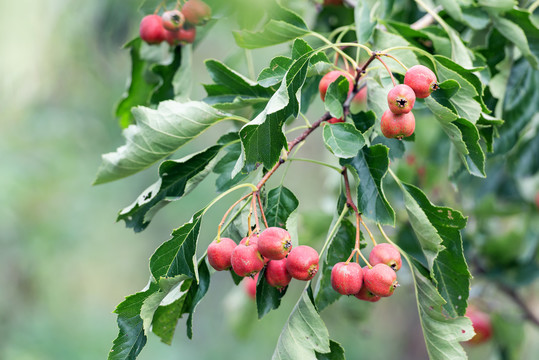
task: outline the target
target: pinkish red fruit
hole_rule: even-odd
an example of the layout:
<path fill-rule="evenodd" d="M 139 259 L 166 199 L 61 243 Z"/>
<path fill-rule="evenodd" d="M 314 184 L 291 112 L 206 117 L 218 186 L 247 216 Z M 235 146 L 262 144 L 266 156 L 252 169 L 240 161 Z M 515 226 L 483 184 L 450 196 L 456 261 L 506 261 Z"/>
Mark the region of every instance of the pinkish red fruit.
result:
<path fill-rule="evenodd" d="M 412 112 L 407 113 L 403 114 L 393 114 L 390 110 L 386 110 L 382 116 L 381 121 L 381 130 L 384 136 L 388 138 L 392 138 L 401 139 L 408 136 L 412 135 L 415 129 L 415 118 Z"/>
<path fill-rule="evenodd" d="M 176 10 L 165 11 L 162 16 L 163 26 L 166 30 L 172 31 L 176 31 L 177 30 L 183 25 L 185 20 L 184 16 L 180 11 L 175 9 Z"/>
<path fill-rule="evenodd" d="M 288 256 L 286 266 L 289 273 L 293 278 L 306 281 L 312 279 L 317 273 L 319 266 L 319 256 L 316 250 L 309 246 L 302 245 L 292 249 Z"/>
<path fill-rule="evenodd" d="M 258 273 L 253 277 L 249 277 L 245 278 L 242 282 L 245 290 L 247 294 L 250 298 L 254 300 L 256 297 L 256 289 L 258 278 Z"/>
<path fill-rule="evenodd" d="M 388 266 L 384 264 L 377 264 L 371 268 L 366 270 L 364 276 L 364 283 L 368 290 L 375 295 L 383 297 L 387 297 L 392 295 L 394 291 L 398 284 L 395 271 Z"/>
<path fill-rule="evenodd" d="M 469 317 L 472 322 L 472 325 L 476 334 L 475 334 L 473 338 L 466 342 L 469 344 L 475 345 L 483 343 L 490 339 L 492 335 L 492 328 L 490 318 L 487 314 L 481 311 L 473 306 L 468 306 L 465 316 Z"/>
<path fill-rule="evenodd" d="M 290 234 L 284 229 L 277 227 L 269 227 L 262 232 L 259 236 L 258 241 L 258 249 L 262 256 L 271 260 L 279 260 L 285 258 L 291 250 L 292 246 Z"/>
<path fill-rule="evenodd" d="M 380 301 L 381 297 L 370 292 L 365 285 L 363 285 L 358 293 L 357 292 L 354 296 L 359 299 L 365 301 L 371 302 L 375 302 Z M 362 268 L 364 278 L 367 270 L 370 269 L 366 266 Z"/>
<path fill-rule="evenodd" d="M 249 245 L 254 244 L 254 245 L 258 245 L 259 235 L 255 233 L 252 233 L 251 235 L 242 239 L 239 244 L 246 245 L 247 240 L 249 240 Z"/>
<path fill-rule="evenodd" d="M 400 84 L 392 88 L 388 93 L 387 99 L 390 111 L 396 114 L 400 114 L 409 113 L 412 109 L 415 103 L 416 97 L 414 92 L 412 88 L 404 84 Z"/>
<path fill-rule="evenodd" d="M 354 262 L 347 263 L 345 262 L 340 262 L 335 264 L 332 270 L 331 275 L 331 283 L 334 290 L 339 293 L 343 295 L 353 295 L 359 292 L 362 286 L 363 282 L 363 273 L 362 269 L 360 265 Z"/>
<path fill-rule="evenodd" d="M 290 282 L 292 278 L 288 272 L 286 268 L 287 259 L 286 258 L 279 260 L 272 260 L 268 262 L 265 272 L 266 282 L 267 280 L 268 284 L 279 289 L 286 287 Z"/>
<path fill-rule="evenodd" d="M 258 245 L 250 243 L 248 246 L 240 244 L 236 247 L 232 253 L 231 258 L 231 264 L 234 271 L 238 276 L 244 277 L 248 276 L 252 276 L 259 272 L 264 266 L 264 261 L 262 257 L 258 251 Z"/>
<path fill-rule="evenodd" d="M 350 105 L 350 112 L 354 114 L 359 113 L 357 112 L 362 111 L 366 110 L 367 98 L 367 87 L 365 84 L 352 99 Z"/>
<path fill-rule="evenodd" d="M 189 0 L 182 6 L 182 12 L 185 17 L 186 21 L 193 25 L 202 25 L 211 19 L 211 8 L 204 2 L 200 0 Z"/>
<path fill-rule="evenodd" d="M 380 263 L 385 264 L 392 268 L 394 271 L 398 271 L 402 267 L 402 262 L 400 253 L 397 248 L 392 245 L 388 243 L 381 243 L 374 246 L 369 256 L 369 261 L 373 266 Z"/>
<path fill-rule="evenodd" d="M 337 70 L 333 70 L 335 71 L 331 71 L 324 75 L 319 84 L 319 90 L 322 100 L 325 100 L 325 96 L 328 88 L 330 84 L 334 82 L 339 76 L 343 76 L 347 78 L 349 83 L 349 90 L 348 95 L 352 92 L 354 84 L 354 77 L 350 73 Z"/>
<path fill-rule="evenodd" d="M 181 27 L 176 31 L 166 31 L 166 41 L 171 45 L 175 45 L 188 43 L 192 43 L 195 41 L 196 33 L 196 27 L 183 28 L 185 27 Z"/>
<path fill-rule="evenodd" d="M 219 271 L 228 270 L 231 266 L 231 257 L 232 253 L 236 246 L 236 243 L 232 239 L 226 238 L 220 238 L 220 240 L 215 240 L 208 246 L 207 253 L 208 260 L 210 264 L 215 270 Z"/>
<path fill-rule="evenodd" d="M 535 199 L 535 203 L 538 210 L 539 208 L 539 191 L 536 195 Z"/>
<path fill-rule="evenodd" d="M 139 30 L 140 38 L 144 41 L 149 44 L 158 44 L 165 40 L 166 34 L 166 30 L 164 29 L 161 16 L 157 15 L 146 15 L 141 21 Z"/>
<path fill-rule="evenodd" d="M 338 119 L 336 118 L 332 118 L 327 121 L 327 122 L 331 124 L 340 123 L 344 122 L 346 121 L 342 118 Z"/>
<path fill-rule="evenodd" d="M 429 97 L 431 93 L 439 88 L 437 82 L 436 75 L 428 68 L 422 65 L 416 65 L 407 70 L 404 80 L 404 83 L 413 89 L 417 98 L 424 98 Z"/>

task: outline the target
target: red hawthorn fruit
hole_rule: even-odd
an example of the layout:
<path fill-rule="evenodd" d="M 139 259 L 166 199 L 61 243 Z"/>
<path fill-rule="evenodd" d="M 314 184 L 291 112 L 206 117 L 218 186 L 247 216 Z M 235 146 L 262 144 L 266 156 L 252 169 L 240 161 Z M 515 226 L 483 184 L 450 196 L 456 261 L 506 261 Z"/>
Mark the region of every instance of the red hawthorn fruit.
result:
<path fill-rule="evenodd" d="M 210 20 L 211 16 L 211 8 L 204 2 L 200 0 L 188 0 L 183 6 L 181 11 L 185 17 L 186 21 L 194 25 L 203 25 Z"/>
<path fill-rule="evenodd" d="M 392 295 L 395 289 L 398 285 L 396 278 L 396 274 L 394 270 L 390 267 L 384 264 L 376 264 L 371 268 L 366 270 L 364 276 L 364 281 L 365 285 L 369 291 L 375 295 L 383 297 L 387 297 Z"/>
<path fill-rule="evenodd" d="M 467 341 L 467 343 L 473 345 L 477 345 L 483 343 L 487 341 L 491 338 L 492 334 L 492 328 L 490 319 L 489 315 L 481 311 L 473 306 L 468 306 L 465 316 L 469 317 L 472 322 L 472 325 L 476 334 L 475 334 L 473 338 Z"/>
<path fill-rule="evenodd" d="M 267 280 L 268 284 L 279 289 L 286 287 L 290 282 L 292 278 L 286 269 L 286 265 L 287 259 L 286 258 L 279 260 L 272 260 L 268 262 L 265 272 L 266 282 Z"/>
<path fill-rule="evenodd" d="M 360 300 L 371 302 L 375 302 L 380 301 L 381 297 L 370 292 L 364 284 L 361 288 L 358 293 L 354 294 L 354 296 Z M 365 274 L 368 269 L 370 269 L 366 266 L 362 268 L 363 273 L 363 277 L 365 278 Z"/>
<path fill-rule="evenodd" d="M 366 85 L 362 87 L 361 87 L 359 91 L 352 99 L 350 105 L 350 112 L 354 114 L 358 113 L 359 111 L 366 110 L 367 98 L 367 87 Z"/>
<path fill-rule="evenodd" d="M 253 277 L 248 277 L 243 280 L 244 288 L 247 294 L 250 298 L 254 300 L 256 297 L 256 289 L 258 278 L 258 273 Z"/>
<path fill-rule="evenodd" d="M 340 123 L 344 122 L 346 121 L 342 118 L 338 119 L 336 118 L 332 118 L 327 121 L 327 122 L 331 124 Z"/>
<path fill-rule="evenodd" d="M 191 43 L 195 42 L 196 34 L 196 28 L 194 27 L 184 28 L 186 27 L 181 27 L 176 31 L 166 31 L 166 35 L 165 40 L 172 46 L 180 44 Z"/>
<path fill-rule="evenodd" d="M 250 245 L 253 244 L 258 245 L 259 235 L 255 233 L 252 233 L 251 235 L 242 239 L 239 244 L 245 245 L 248 239 Z"/>
<path fill-rule="evenodd" d="M 538 210 L 539 208 L 539 191 L 536 195 L 535 199 L 535 203 Z"/>
<path fill-rule="evenodd" d="M 146 15 L 141 21 L 139 29 L 140 38 L 144 41 L 149 44 L 158 44 L 165 40 L 166 36 L 166 31 L 163 26 L 163 22 L 161 16 L 157 15 Z"/>
<path fill-rule="evenodd" d="M 369 261 L 373 266 L 380 263 L 385 264 L 392 268 L 394 271 L 398 271 L 401 267 L 402 263 L 400 252 L 392 245 L 388 243 L 380 243 L 373 247 L 369 256 Z"/>
<path fill-rule="evenodd" d="M 362 269 L 360 265 L 354 262 L 347 263 L 345 262 L 340 262 L 335 264 L 332 270 L 331 275 L 331 283 L 334 290 L 340 294 L 345 295 L 352 295 L 357 294 L 360 290 L 362 286 L 363 282 L 363 273 Z"/>
<path fill-rule="evenodd" d="M 422 65 L 416 65 L 407 70 L 404 79 L 404 83 L 413 89 L 417 98 L 424 98 L 429 97 L 431 93 L 439 88 L 437 82 L 436 76 L 433 71 L 426 67 Z"/>
<path fill-rule="evenodd" d="M 290 234 L 284 229 L 277 227 L 269 227 L 260 234 L 258 238 L 258 249 L 262 256 L 271 260 L 279 260 L 285 258 L 291 250 L 292 246 Z"/>
<path fill-rule="evenodd" d="M 233 251 L 231 257 L 231 264 L 234 271 L 238 276 L 244 277 L 248 276 L 252 276 L 259 272 L 264 266 L 264 261 L 262 257 L 258 251 L 258 245 L 250 243 L 248 246 L 240 244 Z"/>
<path fill-rule="evenodd" d="M 349 90 L 348 95 L 352 92 L 354 84 L 354 77 L 350 73 L 338 70 L 333 70 L 335 71 L 331 71 L 324 75 L 319 84 L 319 90 L 322 100 L 325 100 L 325 96 L 328 88 L 330 84 L 334 82 L 339 76 L 343 76 L 347 78 L 349 83 Z"/>
<path fill-rule="evenodd" d="M 231 256 L 233 251 L 237 245 L 232 239 L 226 238 L 220 238 L 220 240 L 215 240 L 208 246 L 207 253 L 208 260 L 210 264 L 215 270 L 219 271 L 228 270 L 231 266 Z"/>
<path fill-rule="evenodd" d="M 319 256 L 316 250 L 309 246 L 302 245 L 292 249 L 288 256 L 286 266 L 289 273 L 293 278 L 306 281 L 312 279 L 317 273 L 319 266 Z"/>
<path fill-rule="evenodd" d="M 415 103 L 416 97 L 413 89 L 407 85 L 403 84 L 399 84 L 392 88 L 388 93 L 387 98 L 390 111 L 396 114 L 400 114 L 409 113 L 412 109 Z"/>
<path fill-rule="evenodd" d="M 163 26 L 166 30 L 173 31 L 175 31 L 179 29 L 184 23 L 185 19 L 183 14 L 178 10 L 172 10 L 168 11 L 165 11 L 162 16 Z"/>
<path fill-rule="evenodd" d="M 390 110 L 386 110 L 382 116 L 381 121 L 381 130 L 384 136 L 388 138 L 392 138 L 401 139 L 408 136 L 412 135 L 415 129 L 415 118 L 412 112 L 407 113 L 403 114 L 393 114 Z"/>

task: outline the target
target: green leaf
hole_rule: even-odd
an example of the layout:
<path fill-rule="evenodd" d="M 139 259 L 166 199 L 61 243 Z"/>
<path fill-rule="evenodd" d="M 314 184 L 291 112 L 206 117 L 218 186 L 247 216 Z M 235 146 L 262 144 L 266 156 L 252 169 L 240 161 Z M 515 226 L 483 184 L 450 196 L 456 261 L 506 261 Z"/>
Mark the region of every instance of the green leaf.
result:
<path fill-rule="evenodd" d="M 324 102 L 326 110 L 334 117 L 338 119 L 344 117 L 343 110 L 343 104 L 348 96 L 349 86 L 349 81 L 345 76 L 340 75 L 335 81 L 330 84 L 327 90 Z"/>
<path fill-rule="evenodd" d="M 278 187 L 270 190 L 267 197 L 265 208 L 265 213 L 268 226 L 286 228 L 286 224 L 289 217 L 297 208 L 299 204 L 299 202 L 295 196 L 290 190 L 283 186 Z"/>
<path fill-rule="evenodd" d="M 375 28 L 378 22 L 378 18 L 384 18 L 383 12 L 389 7 L 391 9 L 391 5 L 388 6 L 386 1 L 367 0 L 363 1 L 358 1 L 354 9 L 354 16 L 356 28 L 356 35 L 358 43 L 363 44 L 368 42 L 372 36 Z"/>
<path fill-rule="evenodd" d="M 511 10 L 514 7 L 518 5 L 516 0 L 478 0 L 477 3 L 482 7 L 490 8 L 499 12 L 503 12 Z"/>
<path fill-rule="evenodd" d="M 102 155 L 102 163 L 100 167 L 94 184 L 99 184 L 120 179 L 129 176 L 147 168 L 157 161 L 170 155 L 182 146 L 199 135 L 211 126 L 229 117 L 229 115 L 218 111 L 202 102 L 194 102 L 180 103 L 173 101 L 166 101 L 160 103 L 157 109 L 152 109 L 140 106 L 133 109 L 133 114 L 136 120 L 136 125 L 131 125 L 122 132 L 126 140 L 126 144 L 120 147 L 116 151 Z"/>
<path fill-rule="evenodd" d="M 381 224 L 395 225 L 395 212 L 387 200 L 383 190 L 382 181 L 388 170 L 389 166 L 389 149 L 383 145 L 375 145 L 363 148 L 357 156 L 351 159 L 341 159 L 340 163 L 350 169 L 352 169 L 354 174 L 360 179 L 357 190 L 358 202 L 357 206 L 359 210 L 363 215 L 372 220 Z"/>
<path fill-rule="evenodd" d="M 409 220 L 422 248 L 429 267 L 433 274 L 437 289 L 445 301 L 444 309 L 450 316 L 454 317 L 465 313 L 469 291 L 471 275 L 468 270 L 462 247 L 462 241 L 459 230 L 465 227 L 467 220 L 459 211 L 446 207 L 439 207 L 432 204 L 421 190 L 415 186 L 402 183 L 405 206 L 409 216 Z"/>
<path fill-rule="evenodd" d="M 274 309 L 278 309 L 281 302 L 281 298 L 286 294 L 287 287 L 280 290 L 268 284 L 265 277 L 265 273 L 267 268 L 265 267 L 259 274 L 256 289 L 256 303 L 257 307 L 258 319 L 261 319 L 269 312 Z"/>
<path fill-rule="evenodd" d="M 279 337 L 275 351 L 272 357 L 273 360 L 295 360 L 299 359 L 306 360 L 312 360 L 316 359 L 316 353 L 329 353 L 331 350 L 328 330 L 320 317 L 311 300 L 307 291 L 305 290 L 293 309 Z"/>
<path fill-rule="evenodd" d="M 333 124 L 325 124 L 323 127 L 323 137 L 326 147 L 336 156 L 342 158 L 350 158 L 355 157 L 365 144 L 364 136 L 358 131 L 354 125 L 346 123 L 337 123 Z"/>
<path fill-rule="evenodd" d="M 329 244 L 323 263 L 321 275 L 318 280 L 315 301 L 316 306 L 319 311 L 323 311 L 327 307 L 339 299 L 342 296 L 334 290 L 331 284 L 331 272 L 334 265 L 348 258 L 355 245 L 356 228 L 348 219 L 343 219 L 336 234 Z M 363 242 L 361 245 L 366 246 Z"/>
<path fill-rule="evenodd" d="M 316 353 L 316 359 L 319 360 L 345 360 L 344 350 L 340 344 L 332 340 L 330 340 L 330 352 L 328 353 Z"/>
<path fill-rule="evenodd" d="M 161 245 L 150 258 L 150 270 L 156 282 L 160 277 L 171 277 L 182 274 L 198 278 L 196 254 L 196 250 L 199 232 L 203 214 L 205 209 L 202 209 L 193 215 L 191 220 L 172 232 L 172 238 Z"/>
<path fill-rule="evenodd" d="M 466 353 L 459 343 L 470 339 L 474 335 L 473 328 L 469 319 L 465 317 L 450 317 L 443 313 L 444 300 L 437 291 L 435 286 L 429 277 L 428 272 L 423 266 L 416 262 L 412 262 L 411 265 L 415 286 L 415 290 L 417 301 L 420 320 L 426 344 L 427 351 L 431 360 L 463 360 L 467 359 Z"/>
<path fill-rule="evenodd" d="M 233 186 L 241 182 L 246 179 L 250 175 L 247 173 L 239 173 L 232 177 L 233 170 L 238 158 L 241 156 L 241 143 L 236 143 L 226 147 L 226 153 L 217 163 L 213 169 L 213 172 L 219 175 L 216 180 L 216 188 L 217 192 L 222 192 L 227 190 Z"/>
<path fill-rule="evenodd" d="M 152 72 L 159 76 L 160 79 L 158 84 L 152 92 L 150 103 L 155 104 L 165 100 L 175 99 L 175 94 L 174 79 L 176 74 L 182 63 L 182 59 L 183 47 L 178 46 L 173 49 L 173 58 L 171 63 L 166 65 L 160 64 L 154 65 L 150 68 Z M 139 104 L 143 106 L 147 104 Z"/>
<path fill-rule="evenodd" d="M 257 80 L 260 85 L 264 87 L 269 87 L 277 84 L 281 82 L 286 74 L 291 65 L 293 61 L 292 59 L 284 56 L 277 56 L 270 61 L 269 67 L 263 69 L 259 75 Z"/>
<path fill-rule="evenodd" d="M 215 159 L 222 146 L 216 145 L 197 153 L 188 156 L 178 160 L 165 160 L 159 167 L 159 175 L 160 179 L 149 187 L 129 206 L 121 210 L 116 221 L 124 220 L 127 227 L 133 228 L 135 232 L 140 232 L 146 228 L 157 211 L 169 203 L 178 200 L 195 188 L 211 171 L 215 163 Z"/>
<path fill-rule="evenodd" d="M 355 114 L 351 114 L 351 117 L 355 126 L 360 132 L 365 133 L 368 131 L 375 125 L 376 121 L 376 114 L 371 110 L 367 112 L 365 112 L 361 111 Z"/>
<path fill-rule="evenodd" d="M 499 32 L 503 36 L 508 40 L 513 43 L 517 46 L 524 56 L 530 63 L 536 70 L 539 66 L 539 61 L 537 57 L 533 54 L 530 48 L 526 34 L 522 28 L 513 22 L 504 17 L 500 16 L 491 16 L 494 25 Z M 533 29 L 532 34 L 538 32 L 537 28 L 536 28 L 531 25 L 532 29 Z M 535 41 L 539 36 L 535 35 Z M 528 24 L 532 24 L 531 22 Z"/>
<path fill-rule="evenodd" d="M 198 282 L 193 281 L 193 282 L 187 294 L 187 297 L 183 307 L 183 313 L 189 313 L 188 318 L 186 323 L 187 329 L 186 329 L 188 338 L 192 340 L 192 326 L 193 316 L 197 306 L 207 292 L 209 288 L 210 282 L 210 273 L 205 260 L 206 259 L 202 258 L 198 265 Z"/>
<path fill-rule="evenodd" d="M 516 360 L 523 359 L 523 345 L 525 337 L 525 322 L 519 317 L 512 317 L 506 313 L 495 313 L 493 314 L 489 314 L 491 319 L 493 336 L 494 336 L 496 344 L 501 354 L 503 354 L 503 359 L 510 360 Z"/>

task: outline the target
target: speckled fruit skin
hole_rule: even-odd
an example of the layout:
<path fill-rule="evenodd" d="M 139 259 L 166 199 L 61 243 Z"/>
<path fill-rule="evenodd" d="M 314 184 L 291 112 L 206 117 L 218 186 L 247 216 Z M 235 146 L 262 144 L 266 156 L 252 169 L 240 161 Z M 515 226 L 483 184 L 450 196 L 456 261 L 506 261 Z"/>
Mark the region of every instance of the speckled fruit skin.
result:
<path fill-rule="evenodd" d="M 250 242 L 249 246 L 243 245 L 241 244 L 236 247 L 232 253 L 231 258 L 231 264 L 234 271 L 238 276 L 244 277 L 248 276 L 252 276 L 259 272 L 264 266 L 264 261 L 258 250 L 257 244 L 251 244 Z"/>
<path fill-rule="evenodd" d="M 392 245 L 388 243 L 381 243 L 373 247 L 369 256 L 369 261 L 373 266 L 380 263 L 385 264 L 392 268 L 394 271 L 398 271 L 402 265 L 402 261 L 400 253 L 397 248 Z"/>
<path fill-rule="evenodd" d="M 319 266 L 319 256 L 316 250 L 309 246 L 302 245 L 292 249 L 287 258 L 286 266 L 289 273 L 295 279 L 306 281 L 312 279 L 317 273 Z"/>
<path fill-rule="evenodd" d="M 286 266 L 287 259 L 285 258 L 280 260 L 272 260 L 268 262 L 265 273 L 266 280 L 268 284 L 279 289 L 286 287 L 290 282 L 292 278 L 288 272 Z"/>
<path fill-rule="evenodd" d="M 265 257 L 271 260 L 279 260 L 285 258 L 291 250 L 292 246 L 290 234 L 284 229 L 277 227 L 269 227 L 262 232 L 259 236 L 258 241 L 258 249 L 261 254 Z"/>
<path fill-rule="evenodd" d="M 204 2 L 200 0 L 188 0 L 183 6 L 181 10 L 187 22 L 194 25 L 202 25 L 209 21 L 211 17 L 211 8 Z"/>
<path fill-rule="evenodd" d="M 425 98 L 429 96 L 434 91 L 438 89 L 438 86 L 436 76 L 430 69 L 422 65 L 415 65 L 406 72 L 404 80 L 404 84 L 412 88 L 417 98 Z"/>
<path fill-rule="evenodd" d="M 332 118 L 327 121 L 327 122 L 331 124 L 340 123 L 344 122 L 346 121 L 342 118 L 338 119 L 336 118 Z"/>
<path fill-rule="evenodd" d="M 363 282 L 363 272 L 361 266 L 355 262 L 351 262 L 347 264 L 344 262 L 340 262 L 335 264 L 332 270 L 331 275 L 331 283 L 334 290 L 340 294 L 345 295 L 353 295 L 359 292 L 362 286 Z"/>
<path fill-rule="evenodd" d="M 163 26 L 162 18 L 158 15 L 146 15 L 141 21 L 139 30 L 140 38 L 144 41 L 149 44 L 158 44 L 165 40 L 166 35 L 166 31 Z"/>
<path fill-rule="evenodd" d="M 403 114 L 393 114 L 390 110 L 386 110 L 382 116 L 381 121 L 381 130 L 384 136 L 388 138 L 394 138 L 401 139 L 408 136 L 412 135 L 415 129 L 415 118 L 412 112 L 407 113 Z"/>
<path fill-rule="evenodd" d="M 479 310 L 473 306 L 468 306 L 465 316 L 469 317 L 472 322 L 472 325 L 476 334 L 475 334 L 473 338 L 468 341 L 467 340 L 467 344 L 476 345 L 483 343 L 487 341 L 491 338 L 492 334 L 492 328 L 489 315 Z"/>
<path fill-rule="evenodd" d="M 392 295 L 395 289 L 398 285 L 396 279 L 396 275 L 395 271 L 388 266 L 384 264 L 378 264 L 365 271 L 364 278 L 364 283 L 368 290 L 375 295 L 383 297 L 387 297 Z"/>
<path fill-rule="evenodd" d="M 215 270 L 219 271 L 228 270 L 231 266 L 231 256 L 233 251 L 237 245 L 232 239 L 228 238 L 221 238 L 220 241 L 215 240 L 208 246 L 207 253 L 208 260 L 210 264 Z"/>
<path fill-rule="evenodd" d="M 242 282 L 245 290 L 247 294 L 250 298 L 254 300 L 256 297 L 256 287 L 258 279 L 258 273 L 253 277 L 249 277 L 245 278 Z"/>
<path fill-rule="evenodd" d="M 375 302 L 380 301 L 381 297 L 370 292 L 364 284 L 359 291 L 358 293 L 354 294 L 355 297 L 360 300 L 371 302 Z M 367 265 L 362 268 L 363 274 L 364 277 L 366 272 L 369 269 Z"/>
<path fill-rule="evenodd" d="M 415 103 L 416 97 L 413 89 L 407 85 L 401 84 L 392 88 L 388 93 L 387 98 L 390 111 L 396 114 L 400 114 L 409 113 L 412 109 Z"/>
<path fill-rule="evenodd" d="M 328 88 L 330 84 L 336 80 L 339 76 L 343 76 L 347 78 L 349 82 L 349 90 L 348 95 L 352 92 L 354 84 L 354 76 L 349 73 L 343 71 L 335 70 L 331 71 L 324 75 L 319 84 L 319 89 L 320 95 L 322 100 L 325 100 L 325 96 Z"/>
<path fill-rule="evenodd" d="M 176 31 L 170 31 L 166 30 L 166 41 L 171 45 L 175 45 L 189 43 L 193 43 L 196 37 L 196 28 L 192 27 L 186 28 L 182 27 Z"/>
<path fill-rule="evenodd" d="M 169 11 L 165 11 L 162 16 L 163 26 L 166 30 L 172 31 L 176 31 L 177 30 L 184 24 L 185 20 L 185 18 L 183 14 L 178 10 L 171 10 Z"/>

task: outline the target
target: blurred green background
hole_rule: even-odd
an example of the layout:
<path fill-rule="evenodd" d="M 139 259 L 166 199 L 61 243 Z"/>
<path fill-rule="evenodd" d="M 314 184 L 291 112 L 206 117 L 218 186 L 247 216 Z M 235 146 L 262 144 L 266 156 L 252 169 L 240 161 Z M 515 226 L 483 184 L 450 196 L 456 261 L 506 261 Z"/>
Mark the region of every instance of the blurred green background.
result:
<path fill-rule="evenodd" d="M 114 221 L 118 210 L 132 202 L 144 188 L 156 178 L 155 167 L 133 177 L 132 181 L 120 181 L 95 187 L 91 186 L 103 152 L 112 151 L 124 141 L 111 109 L 123 93 L 130 68 L 128 52 L 120 48 L 136 34 L 141 15 L 137 11 L 138 2 L 58 0 L 46 2 L 20 1 L 0 1 L 0 230 L 0 360 L 53 359 L 104 359 L 118 330 L 113 309 L 124 297 L 144 287 L 148 279 L 148 259 L 161 242 L 168 239 L 171 230 L 188 220 L 191 214 L 213 198 L 213 177 L 180 202 L 172 204 L 158 215 L 146 231 L 137 234 Z M 234 288 L 229 274 L 212 275 L 212 287 L 198 308 L 194 322 L 194 339 L 187 341 L 184 320 L 180 320 L 172 346 L 164 345 L 152 334 L 139 359 L 246 359 L 270 357 L 282 327 L 303 286 L 297 282 L 292 285 L 280 309 L 257 321 L 254 304 L 245 294 L 242 287 Z M 342 343 L 349 359 L 426 359 L 413 291 L 398 291 L 394 297 L 375 306 L 345 298 L 322 314 L 334 339 Z M 331 194 L 340 181 L 333 173 L 313 166 L 295 163 L 291 168 L 286 183 L 298 196 L 304 216 L 300 219 L 301 242 L 320 242 L 328 227 L 336 199 Z M 218 24 L 195 52 L 193 99 L 204 97 L 201 83 L 210 80 L 201 61 L 206 58 L 224 59 L 237 56 L 232 48 L 233 39 L 225 21 Z M 202 232 L 201 249 L 212 239 L 217 222 L 227 205 L 225 201 L 210 212 Z M 187 153 L 204 147 L 231 125 L 221 124 L 181 151 Z M 319 136 L 303 147 L 301 151 L 322 159 L 328 155 Z M 254 52 L 257 73 L 276 48 Z M 538 351 L 531 345 L 538 337 L 536 330 L 528 329 L 526 356 Z M 490 351 L 488 345 L 474 351 L 478 359 L 485 358 Z M 405 272 L 398 275 L 404 287 L 411 287 L 409 275 Z M 320 188 L 331 189 L 328 196 L 320 196 Z M 301 224 L 319 224 L 314 229 Z M 305 184 L 304 179 L 317 179 Z"/>

